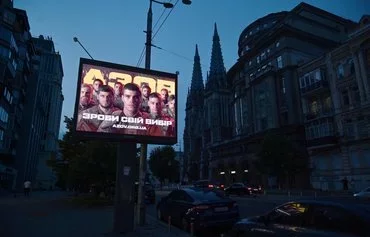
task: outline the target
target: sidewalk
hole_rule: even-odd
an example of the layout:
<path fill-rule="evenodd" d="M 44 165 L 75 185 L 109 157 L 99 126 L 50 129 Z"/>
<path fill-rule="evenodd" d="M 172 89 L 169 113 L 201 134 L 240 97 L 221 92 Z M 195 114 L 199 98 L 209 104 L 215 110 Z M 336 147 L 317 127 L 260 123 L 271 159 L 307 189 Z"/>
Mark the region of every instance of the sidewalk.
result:
<path fill-rule="evenodd" d="M 165 223 L 160 222 L 154 217 L 147 215 L 147 224 L 144 226 L 136 227 L 134 232 L 123 234 L 116 234 L 112 233 L 113 223 L 113 207 L 102 207 L 94 208 L 74 207 L 60 200 L 68 198 L 69 193 L 39 192 L 41 193 L 34 193 L 30 198 L 22 197 L 12 198 L 14 197 L 0 198 L 0 208 L 1 212 L 0 219 L 0 237 L 19 237 L 28 236 L 47 237 L 51 236 L 56 237 L 80 237 L 84 236 L 95 237 L 147 237 L 151 236 L 166 237 L 184 237 L 189 235 L 181 230 L 171 226 L 171 232 L 169 232 L 168 227 Z"/>

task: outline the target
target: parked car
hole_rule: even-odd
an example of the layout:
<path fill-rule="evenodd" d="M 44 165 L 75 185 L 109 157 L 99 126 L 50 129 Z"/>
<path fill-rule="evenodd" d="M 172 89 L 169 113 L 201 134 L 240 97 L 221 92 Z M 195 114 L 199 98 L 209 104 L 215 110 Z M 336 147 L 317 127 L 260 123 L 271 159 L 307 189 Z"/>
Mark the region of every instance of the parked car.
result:
<path fill-rule="evenodd" d="M 146 183 L 145 186 L 145 201 L 146 203 L 155 204 L 155 199 L 156 201 L 155 195 L 155 191 L 154 187 L 150 183 Z M 135 200 L 139 199 L 138 198 L 138 192 L 139 182 L 135 182 Z"/>
<path fill-rule="evenodd" d="M 248 187 L 248 185 L 245 185 L 251 190 L 253 194 L 263 194 L 264 192 L 264 190 L 262 186 L 260 185 L 252 185 Z"/>
<path fill-rule="evenodd" d="M 365 199 L 370 200 L 370 187 L 367 188 L 359 192 L 354 194 L 353 196 L 356 198 L 361 199 Z"/>
<path fill-rule="evenodd" d="M 189 231 L 191 227 L 191 223 L 194 223 L 194 231 L 196 232 L 206 229 L 210 227 L 214 228 L 215 227 L 225 229 L 230 229 L 236 222 L 239 218 L 239 210 L 236 202 L 214 190 L 210 190 L 197 188 L 183 188 L 185 189 L 175 190 L 160 200 L 157 206 L 157 217 L 162 220 L 168 220 L 170 216 L 173 224 L 181 226 L 185 231 Z"/>
<path fill-rule="evenodd" d="M 197 188 L 206 188 L 213 189 L 224 190 L 224 184 L 223 184 L 219 182 L 214 182 L 207 180 L 198 180 L 200 181 L 196 181 L 193 186 Z"/>
<path fill-rule="evenodd" d="M 275 208 L 271 211 L 264 215 L 244 219 L 235 224 L 233 228 L 226 236 L 230 237 L 259 236 L 271 236 L 286 237 L 290 236 L 315 237 L 339 237 L 370 236 L 370 213 L 369 206 L 355 206 L 355 204 L 347 205 L 338 203 L 321 201 L 296 201 L 286 203 Z"/>
<path fill-rule="evenodd" d="M 251 195 L 253 194 L 253 190 L 251 186 L 248 186 L 242 183 L 233 183 L 232 185 L 226 188 L 225 189 L 225 195 Z"/>

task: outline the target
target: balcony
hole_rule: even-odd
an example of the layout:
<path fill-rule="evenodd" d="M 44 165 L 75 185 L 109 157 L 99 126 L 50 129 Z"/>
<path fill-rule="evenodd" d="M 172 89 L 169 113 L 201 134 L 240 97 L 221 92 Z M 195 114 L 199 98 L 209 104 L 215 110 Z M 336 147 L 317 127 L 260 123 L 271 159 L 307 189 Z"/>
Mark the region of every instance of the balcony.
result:
<path fill-rule="evenodd" d="M 276 71 L 275 67 L 270 65 L 266 65 L 264 66 L 256 71 L 256 72 L 251 74 L 250 76 L 250 80 L 253 81 L 261 77 L 267 75 L 265 74 L 274 73 Z"/>
<path fill-rule="evenodd" d="M 338 138 L 335 136 L 325 136 L 323 137 L 313 138 L 307 139 L 307 146 L 308 148 L 319 147 L 324 147 L 333 146 L 338 144 Z"/>
<path fill-rule="evenodd" d="M 302 94 L 306 94 L 314 92 L 319 92 L 321 88 L 322 89 L 328 89 L 329 86 L 328 81 L 324 80 L 319 80 L 321 81 L 317 81 L 312 84 L 311 84 L 300 89 Z"/>
<path fill-rule="evenodd" d="M 319 111 L 315 113 L 313 112 L 309 112 L 305 114 L 305 121 L 308 121 L 317 119 L 327 117 L 333 116 L 334 114 L 332 109 L 323 109 L 319 110 Z"/>

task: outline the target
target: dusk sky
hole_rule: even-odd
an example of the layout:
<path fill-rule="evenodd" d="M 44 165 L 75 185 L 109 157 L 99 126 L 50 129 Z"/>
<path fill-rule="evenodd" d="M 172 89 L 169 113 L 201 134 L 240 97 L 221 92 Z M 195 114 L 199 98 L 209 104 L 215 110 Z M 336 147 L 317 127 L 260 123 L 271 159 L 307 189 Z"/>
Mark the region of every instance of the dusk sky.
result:
<path fill-rule="evenodd" d="M 79 45 L 73 41 L 73 37 L 77 37 L 93 57 L 98 60 L 139 67 L 144 67 L 144 59 L 138 64 L 144 47 L 147 13 L 149 5 L 149 0 L 108 0 L 104 1 L 90 0 L 14 0 L 14 7 L 27 11 L 32 36 L 37 38 L 40 34 L 52 37 L 57 51 L 61 54 L 64 72 L 63 87 L 64 101 L 62 114 L 71 117 L 74 110 L 79 57 L 90 58 Z M 252 22 L 270 13 L 282 11 L 288 11 L 295 7 L 300 1 L 288 0 L 193 0 L 191 5 L 184 5 L 181 0 L 168 0 L 172 3 L 176 4 L 168 18 L 153 39 L 153 44 L 163 49 L 152 48 L 152 54 L 151 69 L 174 73 L 179 70 L 178 110 L 179 131 L 179 142 L 182 142 L 182 136 L 184 128 L 186 94 L 191 82 L 195 44 L 198 44 L 202 67 L 203 79 L 205 80 L 210 67 L 210 61 L 214 23 L 217 23 L 225 66 L 227 70 L 237 61 L 237 43 L 241 32 Z M 370 14 L 370 0 L 313 0 L 305 2 L 345 18 L 358 21 L 364 13 Z M 153 35 L 171 10 L 167 9 L 157 25 L 156 24 L 164 9 L 162 5 L 153 3 Z M 65 132 L 65 126 L 62 118 L 61 131 Z"/>

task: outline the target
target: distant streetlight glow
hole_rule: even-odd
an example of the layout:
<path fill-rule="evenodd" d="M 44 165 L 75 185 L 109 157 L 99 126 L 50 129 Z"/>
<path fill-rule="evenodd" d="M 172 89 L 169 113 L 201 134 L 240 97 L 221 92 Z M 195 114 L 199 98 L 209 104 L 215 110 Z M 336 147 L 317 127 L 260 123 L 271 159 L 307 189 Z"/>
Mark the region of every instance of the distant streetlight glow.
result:
<path fill-rule="evenodd" d="M 246 173 L 248 173 L 250 171 L 246 169 L 246 170 L 243 171 Z"/>
<path fill-rule="evenodd" d="M 235 171 L 231 171 L 231 174 L 235 174 L 237 172 Z"/>
<path fill-rule="evenodd" d="M 224 172 L 220 172 L 221 175 L 224 175 L 226 173 Z"/>

